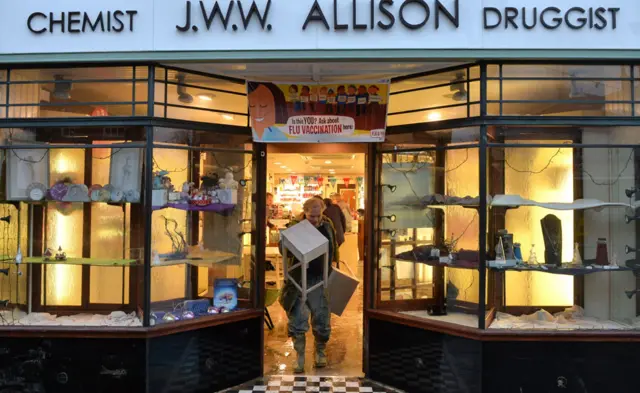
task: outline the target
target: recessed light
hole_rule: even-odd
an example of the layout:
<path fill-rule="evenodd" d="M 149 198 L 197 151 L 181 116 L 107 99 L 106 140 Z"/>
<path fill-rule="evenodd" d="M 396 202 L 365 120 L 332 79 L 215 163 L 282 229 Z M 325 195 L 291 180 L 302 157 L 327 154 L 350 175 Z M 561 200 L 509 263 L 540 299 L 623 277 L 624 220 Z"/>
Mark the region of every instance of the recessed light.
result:
<path fill-rule="evenodd" d="M 427 119 L 430 121 L 437 121 L 442 119 L 442 115 L 438 112 L 432 112 L 427 115 Z"/>
<path fill-rule="evenodd" d="M 326 163 L 324 164 L 332 164 L 332 161 L 328 160 L 324 162 Z"/>
<path fill-rule="evenodd" d="M 234 116 L 232 115 L 227 114 L 223 114 L 222 117 L 227 120 L 234 120 Z"/>
<path fill-rule="evenodd" d="M 281 166 L 281 169 L 287 169 L 287 166 L 283 166 L 285 165 Z"/>
<path fill-rule="evenodd" d="M 281 163 L 279 162 L 275 162 L 274 165 L 281 165 Z"/>
<path fill-rule="evenodd" d="M 205 101 L 212 101 L 214 96 L 210 94 L 200 94 L 197 96 L 200 100 Z"/>

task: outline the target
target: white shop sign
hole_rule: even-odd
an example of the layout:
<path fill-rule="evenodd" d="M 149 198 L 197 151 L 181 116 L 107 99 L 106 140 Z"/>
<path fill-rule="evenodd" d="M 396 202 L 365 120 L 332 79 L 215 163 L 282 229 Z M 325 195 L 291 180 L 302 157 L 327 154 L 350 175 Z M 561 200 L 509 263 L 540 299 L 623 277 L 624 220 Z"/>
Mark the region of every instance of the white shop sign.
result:
<path fill-rule="evenodd" d="M 24 0 L 19 2 L 3 0 L 0 16 L 0 53 L 69 53 L 80 52 L 268 50 L 395 49 L 640 49 L 640 0 L 418 0 L 101 0 L 90 1 L 72 0 Z"/>

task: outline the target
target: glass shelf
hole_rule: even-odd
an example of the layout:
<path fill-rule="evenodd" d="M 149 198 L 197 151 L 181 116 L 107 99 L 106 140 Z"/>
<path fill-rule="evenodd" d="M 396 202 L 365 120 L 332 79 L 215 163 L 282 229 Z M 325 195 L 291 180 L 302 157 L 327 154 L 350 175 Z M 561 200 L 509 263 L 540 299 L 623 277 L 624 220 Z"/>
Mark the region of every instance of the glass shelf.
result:
<path fill-rule="evenodd" d="M 560 266 L 539 264 L 540 265 L 522 265 L 503 267 L 490 267 L 488 268 L 494 271 L 540 272 L 563 275 L 578 276 L 596 273 L 609 272 L 634 271 L 630 267 L 620 266 L 614 267 L 609 265 L 605 266 L 590 264 L 586 264 L 581 266 L 575 265 Z"/>
<path fill-rule="evenodd" d="M 44 261 L 43 257 L 27 257 L 23 259 L 23 263 L 28 264 L 36 264 L 59 265 L 79 265 L 102 266 L 113 266 L 120 267 L 133 265 L 137 263 L 137 261 L 133 259 L 107 259 L 85 258 L 68 258 L 64 260 L 57 260 L 53 259 Z"/>
<path fill-rule="evenodd" d="M 212 204 L 201 206 L 183 203 L 179 204 L 169 204 L 161 206 L 153 206 L 153 210 L 156 211 L 171 208 L 186 211 L 193 211 L 214 212 L 222 214 L 229 213 L 235 209 L 236 205 L 234 204 Z"/>
<path fill-rule="evenodd" d="M 222 263 L 238 256 L 232 253 L 219 251 L 198 251 L 196 252 L 190 253 L 186 256 L 182 258 L 178 258 L 174 259 L 170 258 L 160 258 L 160 263 L 152 263 L 152 267 L 158 267 L 171 266 L 185 264 L 202 267 L 211 267 L 216 264 Z"/>

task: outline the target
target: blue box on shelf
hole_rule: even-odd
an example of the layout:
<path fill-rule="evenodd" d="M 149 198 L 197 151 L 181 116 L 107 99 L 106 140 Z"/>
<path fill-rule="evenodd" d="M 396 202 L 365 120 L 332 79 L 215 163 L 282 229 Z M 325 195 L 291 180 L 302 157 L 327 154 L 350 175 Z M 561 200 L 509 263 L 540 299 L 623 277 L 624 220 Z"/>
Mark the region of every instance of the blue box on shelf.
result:
<path fill-rule="evenodd" d="M 213 306 L 219 308 L 224 307 L 225 309 L 230 311 L 235 309 L 238 304 L 238 283 L 236 279 L 215 279 L 213 287 Z"/>

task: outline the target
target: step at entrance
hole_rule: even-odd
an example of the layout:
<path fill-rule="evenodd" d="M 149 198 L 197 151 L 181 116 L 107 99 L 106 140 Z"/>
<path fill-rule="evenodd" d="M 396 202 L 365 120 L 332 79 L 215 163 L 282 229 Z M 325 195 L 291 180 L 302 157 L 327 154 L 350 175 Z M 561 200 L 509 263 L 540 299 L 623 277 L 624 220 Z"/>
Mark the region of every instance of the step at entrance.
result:
<path fill-rule="evenodd" d="M 245 393 L 264 392 L 269 393 L 292 392 L 331 392 L 335 393 L 342 392 L 395 393 L 405 393 L 402 391 L 393 389 L 363 378 L 353 377 L 331 377 L 309 376 L 287 376 L 276 375 L 258 379 L 246 384 L 224 391 L 226 393 Z"/>

